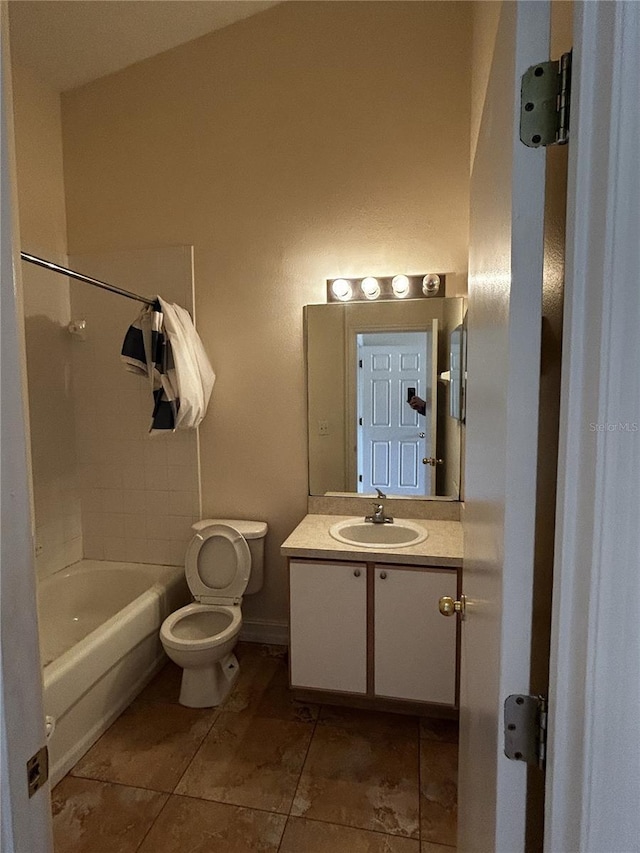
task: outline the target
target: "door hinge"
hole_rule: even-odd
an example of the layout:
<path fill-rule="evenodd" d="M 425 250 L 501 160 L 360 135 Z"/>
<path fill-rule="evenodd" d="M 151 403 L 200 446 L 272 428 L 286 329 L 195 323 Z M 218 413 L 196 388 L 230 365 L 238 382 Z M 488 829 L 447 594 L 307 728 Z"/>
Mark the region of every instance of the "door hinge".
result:
<path fill-rule="evenodd" d="M 361 475 L 358 476 L 358 481 L 361 482 L 363 482 L 363 476 Z"/>
<path fill-rule="evenodd" d="M 359 368 L 363 368 L 363 360 L 361 359 L 360 358 L 358 364 Z"/>
<path fill-rule="evenodd" d="M 562 55 L 560 59 L 541 63 L 530 67 L 522 77 L 521 86 L 520 140 L 527 146 L 532 148 L 566 144 L 569 139 L 570 101 L 571 95 L 571 71 L 572 51 Z"/>
<path fill-rule="evenodd" d="M 28 794 L 30 799 L 48 779 L 49 765 L 47 745 L 45 745 L 38 750 L 27 762 L 26 766 L 27 772 Z"/>
<path fill-rule="evenodd" d="M 358 420 L 360 426 L 364 425 L 363 424 L 363 419 L 361 416 Z"/>
<path fill-rule="evenodd" d="M 514 694 L 507 697 L 504 706 L 504 752 L 509 759 L 521 761 L 544 769 L 546 757 L 547 725 L 547 699 L 542 696 L 537 696 Z"/>

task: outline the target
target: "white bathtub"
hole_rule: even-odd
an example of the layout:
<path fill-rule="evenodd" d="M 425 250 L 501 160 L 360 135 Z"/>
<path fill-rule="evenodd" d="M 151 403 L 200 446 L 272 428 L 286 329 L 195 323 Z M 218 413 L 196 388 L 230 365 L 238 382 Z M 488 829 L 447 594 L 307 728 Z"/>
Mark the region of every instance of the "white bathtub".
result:
<path fill-rule="evenodd" d="M 38 588 L 40 639 L 43 670 L 45 713 L 53 718 L 55 727 L 49 739 L 50 777 L 53 785 L 69 770 L 131 701 L 166 660 L 158 635 L 160 624 L 167 615 L 190 600 L 182 568 L 164 566 L 84 560 L 41 581 Z"/>

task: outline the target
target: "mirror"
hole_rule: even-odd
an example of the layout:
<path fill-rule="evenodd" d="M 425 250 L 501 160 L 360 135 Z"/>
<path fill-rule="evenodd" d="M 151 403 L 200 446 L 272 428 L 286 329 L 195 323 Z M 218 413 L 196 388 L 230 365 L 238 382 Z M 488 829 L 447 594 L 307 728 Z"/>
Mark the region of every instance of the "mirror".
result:
<path fill-rule="evenodd" d="M 310 305 L 305 307 L 308 408 L 309 486 L 310 495 L 347 494 L 375 495 L 376 487 L 389 497 L 458 500 L 460 492 L 461 442 L 463 407 L 462 355 L 464 298 L 456 297 L 387 302 Z M 423 403 L 416 411 L 407 401 L 414 395 Z"/>

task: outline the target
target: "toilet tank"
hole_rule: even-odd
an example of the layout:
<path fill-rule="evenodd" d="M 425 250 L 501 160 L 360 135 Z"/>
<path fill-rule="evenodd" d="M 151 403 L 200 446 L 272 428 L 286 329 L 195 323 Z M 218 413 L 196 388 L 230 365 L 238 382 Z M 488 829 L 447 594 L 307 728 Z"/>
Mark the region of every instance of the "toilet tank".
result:
<path fill-rule="evenodd" d="M 268 527 L 266 522 L 245 520 L 219 519 L 211 519 L 209 523 L 224 524 L 234 528 L 246 539 L 251 555 L 251 571 L 248 584 L 244 594 L 246 595 L 258 592 L 263 587 L 264 571 L 264 542 Z"/>

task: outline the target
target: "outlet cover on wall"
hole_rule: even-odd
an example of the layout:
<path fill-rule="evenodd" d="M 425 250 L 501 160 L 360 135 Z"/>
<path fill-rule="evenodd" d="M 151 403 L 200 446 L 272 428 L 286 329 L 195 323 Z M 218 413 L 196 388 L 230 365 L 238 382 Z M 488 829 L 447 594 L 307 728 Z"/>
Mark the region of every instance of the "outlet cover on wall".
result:
<path fill-rule="evenodd" d="M 318 423 L 318 435 L 329 435 L 329 422 L 326 420 L 319 420 Z"/>

